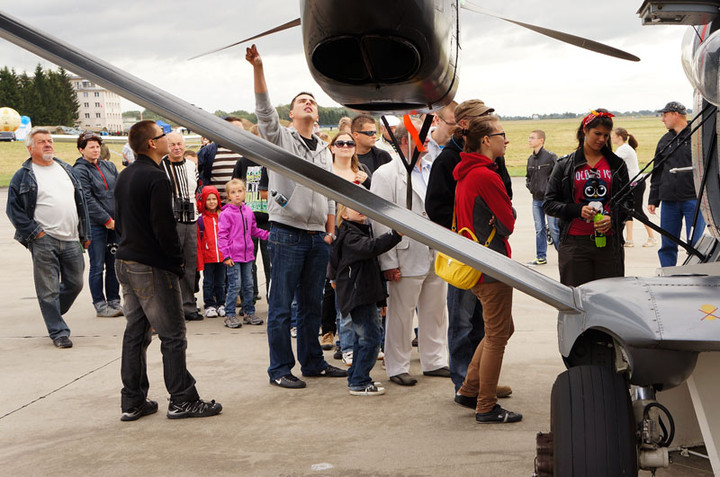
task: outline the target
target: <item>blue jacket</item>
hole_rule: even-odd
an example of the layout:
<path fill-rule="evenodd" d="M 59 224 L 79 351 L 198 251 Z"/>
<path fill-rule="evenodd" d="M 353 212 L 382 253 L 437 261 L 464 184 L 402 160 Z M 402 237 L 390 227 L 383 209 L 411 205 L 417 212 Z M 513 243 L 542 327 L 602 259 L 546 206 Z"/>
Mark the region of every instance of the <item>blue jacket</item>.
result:
<path fill-rule="evenodd" d="M 81 157 L 76 160 L 73 168 L 77 177 L 82 185 L 86 204 L 92 225 L 99 227 L 104 227 L 109 221 L 115 217 L 114 190 L 118 175 L 118 171 L 112 162 L 105 160 L 98 160 L 96 164 L 93 164 Z"/>
<path fill-rule="evenodd" d="M 8 199 L 6 207 L 6 214 L 16 230 L 14 238 L 26 247 L 32 242 L 43 229 L 34 219 L 34 215 L 37 202 L 37 182 L 31 166 L 31 159 L 27 159 L 11 179 L 8 192 Z M 89 217 L 84 199 L 82 186 L 70 165 L 56 158 L 52 158 L 68 173 L 75 188 L 75 199 L 79 221 L 78 227 L 80 242 L 90 241 L 89 230 Z"/>

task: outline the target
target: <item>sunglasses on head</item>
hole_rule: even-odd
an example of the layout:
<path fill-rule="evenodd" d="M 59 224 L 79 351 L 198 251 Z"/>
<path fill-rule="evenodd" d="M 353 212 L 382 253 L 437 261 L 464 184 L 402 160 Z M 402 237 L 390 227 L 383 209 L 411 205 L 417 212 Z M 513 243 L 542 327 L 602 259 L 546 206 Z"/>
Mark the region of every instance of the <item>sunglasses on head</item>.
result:
<path fill-rule="evenodd" d="M 374 131 L 356 131 L 357 133 L 365 135 L 369 137 L 376 136 L 378 132 Z"/>
<path fill-rule="evenodd" d="M 355 145 L 356 145 L 354 141 L 347 141 L 339 140 L 335 142 L 334 145 L 338 147 L 355 147 Z"/>

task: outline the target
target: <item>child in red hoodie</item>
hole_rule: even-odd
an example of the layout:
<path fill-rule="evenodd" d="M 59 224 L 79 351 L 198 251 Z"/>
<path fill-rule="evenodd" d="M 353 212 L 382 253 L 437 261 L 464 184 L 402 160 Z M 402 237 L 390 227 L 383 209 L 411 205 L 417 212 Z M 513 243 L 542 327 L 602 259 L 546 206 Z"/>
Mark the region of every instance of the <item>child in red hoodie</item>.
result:
<path fill-rule="evenodd" d="M 226 269 L 222 262 L 224 258 L 218 247 L 218 230 L 220 207 L 220 194 L 214 186 L 205 186 L 202 190 L 200 198 L 196 204 L 201 215 L 198 221 L 198 262 L 203 264 L 203 290 L 205 317 L 212 318 L 225 315 L 225 285 Z"/>

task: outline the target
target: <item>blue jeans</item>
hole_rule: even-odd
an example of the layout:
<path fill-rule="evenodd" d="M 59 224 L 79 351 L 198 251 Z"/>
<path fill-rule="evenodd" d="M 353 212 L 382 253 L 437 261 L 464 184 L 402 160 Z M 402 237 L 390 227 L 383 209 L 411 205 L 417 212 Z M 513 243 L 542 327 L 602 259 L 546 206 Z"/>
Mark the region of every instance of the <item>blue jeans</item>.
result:
<path fill-rule="evenodd" d="M 102 226 L 90 225 L 91 238 L 91 242 L 88 249 L 89 261 L 89 276 L 88 280 L 93 303 L 95 305 L 111 302 L 119 303 L 120 299 L 119 292 L 119 285 L 115 271 L 115 255 L 110 252 L 107 247 L 107 243 L 117 243 L 117 238 L 114 230 L 110 230 Z M 104 283 L 104 287 L 105 293 L 103 293 L 103 272 L 105 272 Z"/>
<path fill-rule="evenodd" d="M 684 217 L 686 232 L 686 239 L 689 243 L 690 237 L 690 229 L 697 200 L 689 200 L 685 201 L 661 201 L 661 227 L 676 237 L 680 237 L 683 219 Z M 661 267 L 675 266 L 677 264 L 678 252 L 678 246 L 663 236 L 661 240 L 661 247 L 658 251 Z M 703 233 L 705 228 L 705 223 L 702 214 L 699 214 L 692 240 L 692 246 L 699 240 Z"/>
<path fill-rule="evenodd" d="M 149 387 L 146 351 L 151 341 L 153 328 L 161 341 L 160 348 L 163 360 L 163 373 L 166 388 L 172 400 L 177 402 L 190 401 L 199 399 L 194 379 L 187 369 L 186 362 L 186 329 L 179 281 L 178 276 L 169 271 L 132 261 L 116 260 L 117 277 L 122 287 L 124 302 L 123 309 L 127 322 L 123 338 L 121 361 L 121 375 L 123 386 L 121 393 L 121 407 L 124 412 L 145 402 Z"/>
<path fill-rule="evenodd" d="M 35 289 L 41 312 L 51 339 L 70 335 L 70 329 L 61 316 L 67 312 L 82 289 L 84 264 L 83 249 L 78 241 L 60 241 L 46 234 L 41 237 L 29 243 L 29 249 L 32 255 Z"/>
<path fill-rule="evenodd" d="M 457 392 L 462 385 L 466 375 L 468 366 L 478 345 L 484 336 L 484 325 L 481 303 L 471 290 L 464 290 L 448 285 L 447 301 L 449 317 L 448 338 L 450 376 Z"/>
<path fill-rule="evenodd" d="M 536 237 L 536 259 L 546 259 L 547 247 L 547 227 L 549 227 L 550 235 L 557 251 L 559 240 L 559 230 L 556 217 L 547 216 L 547 226 L 546 223 L 546 217 L 542 207 L 545 200 L 537 200 L 533 199 L 532 204 L 532 208 Z"/>
<path fill-rule="evenodd" d="M 370 373 L 374 366 L 379 352 L 382 333 L 380 317 L 375 304 L 359 306 L 351 310 L 349 316 L 351 320 L 351 326 L 355 337 L 353 345 L 353 364 L 348 371 L 348 385 L 350 390 L 362 390 L 373 383 Z"/>
<path fill-rule="evenodd" d="M 228 287 L 225 302 L 225 308 L 226 316 L 231 317 L 236 315 L 236 302 L 238 294 L 241 289 L 242 297 L 242 310 L 246 317 L 255 314 L 255 310 L 253 293 L 252 262 L 235 262 L 233 266 L 225 266 L 228 280 Z"/>
<path fill-rule="evenodd" d="M 267 328 L 270 358 L 269 377 L 273 380 L 290 373 L 295 364 L 290 335 L 291 303 L 296 295 L 298 308 L 297 323 L 297 356 L 303 375 L 318 375 L 327 367 L 318 338 L 321 320 L 321 303 L 327 265 L 329 260 L 330 246 L 323 240 L 324 234 L 317 233 L 312 234 L 272 223 L 268 243 L 268 249 L 271 259 L 271 279 L 269 295 Z"/>
<path fill-rule="evenodd" d="M 222 262 L 216 263 L 208 263 L 204 264 L 203 279 L 203 292 L 204 308 L 217 307 L 225 303 L 225 289 L 226 267 Z"/>

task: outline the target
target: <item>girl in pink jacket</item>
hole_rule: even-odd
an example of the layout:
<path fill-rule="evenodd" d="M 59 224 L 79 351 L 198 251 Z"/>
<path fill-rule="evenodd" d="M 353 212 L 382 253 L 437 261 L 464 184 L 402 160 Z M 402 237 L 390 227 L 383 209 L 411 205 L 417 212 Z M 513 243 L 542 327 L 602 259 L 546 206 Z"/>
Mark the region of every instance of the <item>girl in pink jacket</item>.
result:
<path fill-rule="evenodd" d="M 236 303 L 238 292 L 242 286 L 242 307 L 244 315 L 243 321 L 247 324 L 256 325 L 262 324 L 263 320 L 255 316 L 255 309 L 253 295 L 252 263 L 254 259 L 254 250 L 252 237 L 257 237 L 263 240 L 267 240 L 269 232 L 257 227 L 253 211 L 244 203 L 246 192 L 245 183 L 239 179 L 233 179 L 226 184 L 227 203 L 222 209 L 219 220 L 218 243 L 220 251 L 223 255 L 228 277 L 228 287 L 226 295 L 225 308 L 226 315 L 225 326 L 232 328 L 238 328 L 242 326 L 242 322 L 236 317 Z"/>

